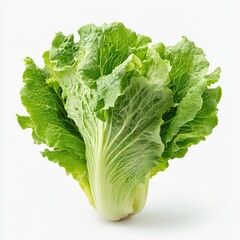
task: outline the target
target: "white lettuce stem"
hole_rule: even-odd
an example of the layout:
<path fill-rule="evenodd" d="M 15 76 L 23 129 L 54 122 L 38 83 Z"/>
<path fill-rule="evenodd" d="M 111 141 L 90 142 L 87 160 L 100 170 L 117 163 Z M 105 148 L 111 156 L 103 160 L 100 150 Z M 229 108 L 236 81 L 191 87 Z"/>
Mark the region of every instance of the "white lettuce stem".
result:
<path fill-rule="evenodd" d="M 141 211 L 145 204 L 147 196 L 149 180 L 149 175 L 147 175 L 144 182 L 132 187 L 128 189 L 124 186 L 119 184 L 113 183 L 109 176 L 110 176 L 109 172 L 107 172 L 106 159 L 105 152 L 103 151 L 104 147 L 104 141 L 105 137 L 104 135 L 105 123 L 99 120 L 98 121 L 98 130 L 96 138 L 96 145 L 92 148 L 87 148 L 86 151 L 95 151 L 94 155 L 87 153 L 87 156 L 94 156 L 94 159 L 87 159 L 94 163 L 89 166 L 90 175 L 93 177 L 90 180 L 90 184 L 94 201 L 95 208 L 101 215 L 110 220 L 115 221 L 122 220 L 126 219 L 135 214 Z M 115 174 L 111 172 L 111 176 Z"/>

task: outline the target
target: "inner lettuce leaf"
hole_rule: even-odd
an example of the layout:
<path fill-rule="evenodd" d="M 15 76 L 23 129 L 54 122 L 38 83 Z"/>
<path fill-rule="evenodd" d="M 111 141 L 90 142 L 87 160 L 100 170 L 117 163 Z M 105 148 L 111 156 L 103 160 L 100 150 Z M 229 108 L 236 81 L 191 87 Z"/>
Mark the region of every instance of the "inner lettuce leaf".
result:
<path fill-rule="evenodd" d="M 208 74 L 209 64 L 205 58 L 203 51 L 185 37 L 177 45 L 166 47 L 161 42 L 152 46 L 150 37 L 137 34 L 126 27 L 121 23 L 112 23 L 99 26 L 91 24 L 81 27 L 78 32 L 80 37 L 80 41 L 74 42 L 74 35 L 65 36 L 62 32 L 58 32 L 53 40 L 51 49 L 44 53 L 43 57 L 45 65 L 43 69 L 38 68 L 30 57 L 25 59 L 26 69 L 23 75 L 24 86 L 21 91 L 21 101 L 30 116 L 18 116 L 18 122 L 23 129 L 31 128 L 34 143 L 49 146 L 42 152 L 43 156 L 65 168 L 67 173 L 72 175 L 78 182 L 86 194 L 91 204 L 102 216 L 113 221 L 126 219 L 142 210 L 146 200 L 149 181 L 151 177 L 168 167 L 168 160 L 183 157 L 191 145 L 198 143 L 211 133 L 213 128 L 217 125 L 217 104 L 221 97 L 221 87 L 210 88 L 211 84 L 215 83 L 219 80 L 220 68 Z"/>

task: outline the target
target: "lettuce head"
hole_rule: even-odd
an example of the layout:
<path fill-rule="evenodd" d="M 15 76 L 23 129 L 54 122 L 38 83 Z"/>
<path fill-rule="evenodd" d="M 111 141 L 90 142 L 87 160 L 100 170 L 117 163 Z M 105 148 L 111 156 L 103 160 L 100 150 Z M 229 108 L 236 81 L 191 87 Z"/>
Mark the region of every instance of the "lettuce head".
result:
<path fill-rule="evenodd" d="M 23 74 L 24 85 L 21 91 L 21 100 L 29 116 L 18 116 L 18 122 L 23 129 L 31 128 L 34 143 L 49 146 L 42 152 L 43 156 L 65 168 L 67 173 L 72 175 L 76 179 L 88 198 L 90 203 L 102 216 L 113 221 L 125 219 L 141 211 L 145 204 L 150 178 L 168 167 L 168 160 L 176 158 L 182 158 L 187 152 L 190 146 L 198 143 L 211 133 L 218 122 L 217 115 L 217 105 L 221 96 L 221 87 L 209 87 L 220 79 L 220 67 L 208 74 L 209 64 L 203 51 L 185 37 L 174 46 L 166 46 L 162 43 L 152 44 L 149 37 L 137 34 L 126 27 L 121 23 L 113 23 L 100 26 L 90 24 L 82 27 L 77 31 L 81 39 L 75 43 L 73 34 L 66 36 L 58 32 L 52 42 L 51 49 L 43 54 L 44 68 L 38 68 L 30 57 L 25 58 L 26 69 Z"/>

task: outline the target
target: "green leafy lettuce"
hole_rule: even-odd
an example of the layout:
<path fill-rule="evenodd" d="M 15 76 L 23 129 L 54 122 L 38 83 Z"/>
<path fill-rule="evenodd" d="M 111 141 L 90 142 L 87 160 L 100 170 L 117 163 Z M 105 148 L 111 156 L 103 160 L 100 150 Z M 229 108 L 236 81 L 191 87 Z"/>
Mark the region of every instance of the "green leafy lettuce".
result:
<path fill-rule="evenodd" d="M 211 133 L 213 128 L 217 125 L 217 105 L 221 96 L 221 87 L 210 88 L 210 85 L 218 81 L 220 73 L 219 67 L 209 75 L 208 70 L 209 64 L 205 58 L 203 51 L 185 37 L 177 44 L 173 46 L 166 47 L 161 43 L 150 45 L 151 39 L 133 32 L 120 23 L 111 23 L 98 27 L 92 24 L 83 26 L 79 30 L 80 40 L 75 43 L 73 35 L 65 36 L 60 32 L 56 34 L 50 51 L 46 51 L 43 55 L 45 66 L 39 69 L 30 57 L 25 59 L 26 69 L 23 75 L 24 86 L 21 91 L 21 101 L 30 116 L 18 116 L 18 121 L 23 129 L 31 128 L 34 143 L 49 146 L 42 152 L 43 156 L 65 168 L 67 173 L 72 175 L 76 179 L 87 196 L 92 206 L 106 218 L 112 220 L 124 219 L 139 212 L 144 206 L 147 194 L 149 179 L 154 175 L 168 167 L 168 160 L 183 157 L 191 145 L 198 143 Z"/>

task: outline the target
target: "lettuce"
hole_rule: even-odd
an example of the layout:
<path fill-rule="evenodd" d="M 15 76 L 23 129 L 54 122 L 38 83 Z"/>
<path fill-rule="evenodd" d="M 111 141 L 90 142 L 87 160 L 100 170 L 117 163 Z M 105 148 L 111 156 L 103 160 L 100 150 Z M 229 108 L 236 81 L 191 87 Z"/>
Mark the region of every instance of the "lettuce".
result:
<path fill-rule="evenodd" d="M 26 69 L 23 75 L 24 86 L 21 91 L 21 101 L 30 116 L 18 116 L 18 122 L 23 129 L 31 128 L 34 143 L 49 146 L 42 152 L 43 156 L 65 168 L 67 173 L 72 175 L 79 183 L 94 208 L 107 219 L 114 220 L 125 219 L 141 211 L 145 204 L 150 178 L 168 167 L 168 163 L 170 159 L 183 157 L 191 145 L 198 143 L 206 137 L 218 123 L 217 115 L 217 105 L 221 96 L 221 87 L 210 88 L 210 85 L 218 81 L 220 74 L 219 68 L 209 74 L 208 70 L 209 64 L 205 58 L 203 51 L 185 37 L 176 45 L 167 47 L 161 43 L 150 45 L 151 39 L 127 29 L 122 23 L 111 23 L 98 27 L 92 24 L 83 26 L 79 30 L 80 40 L 75 43 L 73 35 L 65 36 L 60 32 L 56 34 L 50 51 L 46 51 L 43 55 L 45 66 L 39 69 L 30 57 L 25 59 Z"/>

